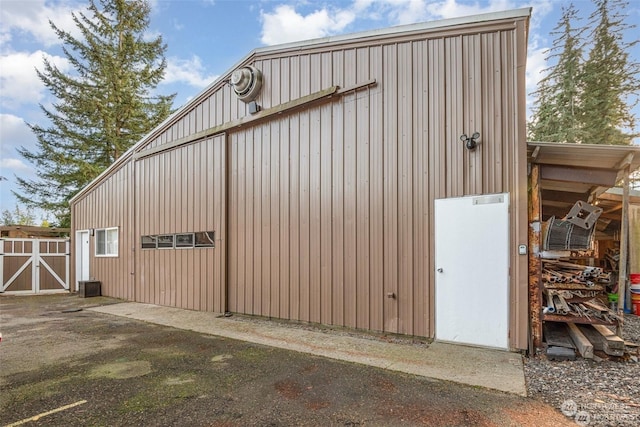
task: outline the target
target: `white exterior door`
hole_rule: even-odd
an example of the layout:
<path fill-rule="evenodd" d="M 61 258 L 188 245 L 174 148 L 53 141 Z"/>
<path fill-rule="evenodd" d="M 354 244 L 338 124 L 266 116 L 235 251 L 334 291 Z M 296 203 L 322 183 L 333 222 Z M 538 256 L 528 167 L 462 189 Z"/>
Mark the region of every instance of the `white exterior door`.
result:
<path fill-rule="evenodd" d="M 444 341 L 507 349 L 509 328 L 509 198 L 507 193 L 435 200 L 435 323 L 436 339 Z"/>
<path fill-rule="evenodd" d="M 77 231 L 76 236 L 77 237 L 75 247 L 76 245 L 76 282 L 82 281 L 90 279 L 89 274 L 89 233 L 88 229 L 83 231 Z"/>

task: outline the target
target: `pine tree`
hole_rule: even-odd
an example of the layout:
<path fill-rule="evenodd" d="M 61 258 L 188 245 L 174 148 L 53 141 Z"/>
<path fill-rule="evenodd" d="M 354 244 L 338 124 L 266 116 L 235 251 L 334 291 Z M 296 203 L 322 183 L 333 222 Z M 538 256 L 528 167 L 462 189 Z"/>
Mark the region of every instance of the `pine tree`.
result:
<path fill-rule="evenodd" d="M 577 143 L 581 141 L 580 108 L 580 97 L 582 50 L 582 34 L 584 30 L 573 27 L 572 22 L 577 19 L 577 11 L 571 3 L 567 8 L 563 7 L 561 19 L 552 32 L 556 37 L 545 59 L 548 61 L 556 59 L 556 64 L 547 70 L 547 74 L 540 82 L 536 92 L 538 96 L 534 105 L 534 111 L 529 126 L 529 138 L 536 141 Z"/>
<path fill-rule="evenodd" d="M 592 34 L 593 46 L 584 67 L 584 88 L 582 100 L 583 106 L 582 120 L 584 127 L 586 143 L 624 145 L 631 144 L 635 127 L 635 118 L 631 110 L 637 103 L 640 86 L 638 76 L 640 69 L 638 64 L 631 61 L 628 51 L 638 40 L 628 43 L 623 38 L 625 32 L 636 27 L 623 22 L 629 4 L 621 0 L 593 0 L 597 8 L 589 18 L 594 29 Z"/>
<path fill-rule="evenodd" d="M 102 172 L 129 148 L 170 114 L 175 94 L 167 96 L 154 95 L 153 91 L 163 78 L 166 65 L 164 54 L 167 49 L 160 36 L 150 41 L 145 40 L 144 34 L 149 25 L 150 7 L 146 0 L 97 0 L 90 0 L 87 13 L 73 14 L 73 21 L 83 37 L 77 39 L 69 32 L 49 22 L 62 43 L 64 55 L 74 69 L 74 74 L 65 74 L 45 58 L 43 71 L 37 70 L 39 77 L 57 101 L 51 107 L 39 106 L 51 123 L 48 127 L 29 124 L 37 139 L 37 148 L 33 151 L 23 147 L 17 151 L 36 168 L 37 179 L 32 180 L 16 177 L 22 193 L 15 193 L 18 200 L 28 206 L 37 207 L 51 212 L 56 216 L 59 226 L 70 226 L 69 201 L 74 195 Z"/>

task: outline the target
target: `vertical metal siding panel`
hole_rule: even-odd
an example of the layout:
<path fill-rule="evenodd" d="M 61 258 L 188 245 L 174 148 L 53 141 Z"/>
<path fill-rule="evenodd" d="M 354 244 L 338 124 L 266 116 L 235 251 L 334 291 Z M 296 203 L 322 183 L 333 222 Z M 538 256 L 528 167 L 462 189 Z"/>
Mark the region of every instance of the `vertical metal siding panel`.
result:
<path fill-rule="evenodd" d="M 409 334 L 413 334 L 413 215 L 412 206 L 413 190 L 412 183 L 413 165 L 412 160 L 413 156 L 412 133 L 413 124 L 412 117 L 412 105 L 413 101 L 412 84 L 412 49 L 410 43 L 403 43 L 398 45 L 399 80 L 398 107 L 399 126 L 398 135 L 399 166 L 401 170 L 399 185 L 399 206 L 400 210 L 399 219 L 399 288 L 398 292 L 400 325 L 400 332 Z"/>
<path fill-rule="evenodd" d="M 345 187 L 344 200 L 345 218 L 344 222 L 345 240 L 344 246 L 345 250 L 344 309 L 344 322 L 346 326 L 357 328 L 357 268 L 358 258 L 357 235 L 357 156 L 356 111 L 355 92 L 344 96 L 345 113 L 344 120 L 344 173 Z M 356 56 L 354 50 L 347 50 L 344 54 L 344 85 L 347 87 L 355 84 Z"/>
<path fill-rule="evenodd" d="M 370 187 L 370 118 L 368 90 L 355 93 L 356 101 L 356 176 L 356 218 L 357 250 L 356 319 L 356 327 L 364 329 L 370 329 L 370 310 L 371 306 L 370 293 Z M 359 48 L 356 52 L 356 82 L 369 80 L 369 48 Z"/>
<path fill-rule="evenodd" d="M 160 179 L 159 171 L 164 167 L 164 155 L 160 155 L 152 158 L 152 168 L 150 176 L 150 181 L 152 184 L 151 192 L 152 198 L 152 203 L 147 214 L 154 219 L 154 223 L 153 234 L 158 233 L 161 228 L 161 221 L 160 214 L 161 206 L 161 201 L 164 196 L 163 188 L 164 184 L 164 179 Z M 157 250 L 154 250 L 151 256 L 151 261 L 148 267 L 150 274 L 148 285 L 149 291 L 149 302 L 158 304 L 160 300 L 161 284 L 159 273 L 159 254 Z"/>
<path fill-rule="evenodd" d="M 286 197 L 286 194 L 280 194 L 280 175 L 282 168 L 280 161 L 281 140 L 280 133 L 280 120 L 274 120 L 270 125 L 271 138 L 270 145 L 270 209 L 271 228 L 270 233 L 270 270 L 271 276 L 269 282 L 271 288 L 270 293 L 271 300 L 270 305 L 270 315 L 274 317 L 281 317 L 280 310 L 280 230 L 281 224 L 280 199 Z"/>
<path fill-rule="evenodd" d="M 290 133 L 289 118 L 285 117 L 280 122 L 280 169 L 279 180 L 280 204 L 279 208 L 280 216 L 280 231 L 279 240 L 280 250 L 279 281 L 280 289 L 279 293 L 280 297 L 279 305 L 281 318 L 289 319 L 291 315 L 290 308 L 290 261 L 292 254 L 289 249 L 290 247 L 290 202 L 291 198 L 290 187 L 290 172 L 291 168 L 290 151 Z"/>
<path fill-rule="evenodd" d="M 253 233 L 254 242 L 252 258 L 254 263 L 253 280 L 253 309 L 252 314 L 262 315 L 262 253 L 262 217 L 261 189 L 262 173 L 262 155 L 261 157 L 262 148 L 261 129 L 253 129 L 252 135 L 254 142 L 254 179 L 252 185 L 254 215 L 253 216 Z"/>
<path fill-rule="evenodd" d="M 500 59 L 505 48 L 502 43 L 500 34 L 490 36 L 493 41 L 491 44 L 493 50 L 491 54 L 493 71 L 491 79 L 492 85 L 491 91 L 493 98 L 493 105 L 491 113 L 492 122 L 489 128 L 493 131 L 488 136 L 492 142 L 492 167 L 488 167 L 490 176 L 490 188 L 487 192 L 496 193 L 505 191 L 504 182 L 502 178 L 502 170 L 505 164 L 505 160 L 503 157 L 503 147 L 511 142 L 505 138 L 506 133 L 503 130 L 503 122 L 508 115 L 504 113 L 509 110 L 504 108 L 509 105 L 504 98 L 503 76 L 505 69 Z"/>
<path fill-rule="evenodd" d="M 309 112 L 309 185 L 309 200 L 310 206 L 309 229 L 309 242 L 310 246 L 309 259 L 309 321 L 316 322 L 321 322 L 321 284 L 320 280 L 321 272 L 321 198 L 321 142 L 320 138 L 321 128 L 321 116 L 319 108 L 311 108 Z M 320 90 L 321 82 L 321 56 L 313 53 L 310 57 L 310 93 Z"/>
<path fill-rule="evenodd" d="M 384 149 L 384 170 L 383 174 L 384 194 L 384 228 L 383 232 L 384 244 L 384 282 L 385 294 L 391 293 L 398 295 L 398 204 L 398 148 L 398 63 L 397 44 L 383 46 L 383 79 Z M 395 333 L 399 332 L 398 321 L 398 298 L 389 298 L 385 300 L 385 309 L 384 330 Z"/>
<path fill-rule="evenodd" d="M 230 176 L 231 178 L 228 184 L 230 186 L 229 215 L 229 240 L 227 248 L 229 259 L 228 284 L 228 310 L 232 312 L 238 312 L 238 265 L 240 261 L 239 250 L 240 243 L 238 238 L 239 232 L 239 188 L 238 190 L 239 174 L 238 139 L 236 135 L 228 136 L 228 143 L 231 149 L 230 158 L 231 166 Z"/>
<path fill-rule="evenodd" d="M 219 288 L 219 262 L 220 252 L 225 250 L 222 244 L 226 241 L 219 228 L 221 209 L 219 195 L 219 188 L 220 182 L 225 173 L 224 169 L 221 170 L 218 157 L 217 146 L 225 143 L 225 135 L 208 138 L 205 143 L 208 162 L 206 175 L 207 177 L 207 224 L 204 231 L 214 231 L 215 237 L 215 248 L 205 248 L 199 249 L 205 252 L 206 258 L 206 268 L 203 269 L 206 275 L 208 284 L 207 293 L 207 306 L 211 311 L 220 313 L 222 301 L 220 301 Z"/>
<path fill-rule="evenodd" d="M 311 244 L 310 239 L 310 159 L 309 151 L 310 149 L 309 132 L 309 113 L 305 111 L 299 114 L 300 120 L 300 180 L 299 184 L 300 196 L 300 267 L 300 320 L 309 321 L 310 317 L 310 248 Z"/>
<path fill-rule="evenodd" d="M 320 302 L 321 306 L 320 313 L 320 321 L 325 324 L 332 324 L 332 303 L 333 299 L 332 292 L 332 235 L 331 228 L 332 206 L 332 163 L 331 165 L 333 143 L 332 138 L 333 129 L 332 116 L 332 105 L 328 104 L 321 107 L 320 116 L 320 189 L 320 229 Z M 330 52 L 326 52 L 321 55 L 321 88 L 332 86 L 332 56 Z"/>
<path fill-rule="evenodd" d="M 278 58 L 271 60 L 270 74 L 267 78 L 269 85 L 271 86 L 269 90 L 270 96 L 269 106 L 278 106 L 281 102 L 281 79 L 281 60 Z"/>
<path fill-rule="evenodd" d="M 176 167 L 178 172 L 177 183 L 177 188 L 180 193 L 176 195 L 175 201 L 175 206 L 173 210 L 174 218 L 173 232 L 181 232 L 186 228 L 186 224 L 188 213 L 188 202 L 187 198 L 188 190 L 188 177 L 191 172 L 184 167 L 189 162 L 188 157 L 189 145 L 173 151 L 178 154 L 176 161 Z M 180 295 L 178 306 L 182 308 L 192 309 L 192 290 L 187 277 L 187 270 L 186 261 L 184 258 L 185 251 L 175 249 L 169 251 L 174 266 L 176 270 L 176 286 Z"/>
<path fill-rule="evenodd" d="M 232 260 L 231 266 L 235 266 L 235 279 L 229 281 L 230 285 L 229 292 L 234 287 L 237 298 L 229 298 L 230 305 L 229 310 L 233 312 L 246 313 L 246 282 L 247 234 L 252 234 L 247 232 L 247 176 L 248 172 L 247 161 L 247 146 L 244 132 L 239 132 L 229 136 L 233 141 L 237 149 L 232 156 L 233 161 L 237 164 L 238 174 L 235 180 L 232 177 L 232 187 L 237 187 L 237 207 L 232 204 L 231 215 L 229 219 L 230 223 L 235 223 L 237 228 L 230 237 L 230 245 L 236 244 L 237 250 L 230 251 L 229 255 L 237 258 Z"/>
<path fill-rule="evenodd" d="M 488 76 L 483 76 L 483 56 L 481 50 L 480 33 L 468 36 L 463 36 L 463 42 L 464 58 L 463 69 L 466 76 L 463 94 L 465 100 L 464 127 L 469 136 L 477 130 L 482 136 L 485 131 L 482 126 L 483 117 L 487 112 L 483 113 L 482 107 L 483 99 L 482 93 L 486 88 Z M 474 151 L 464 150 L 464 155 L 467 166 L 464 178 L 465 194 L 481 194 L 483 190 L 483 158 L 485 154 L 485 144 L 480 143 Z"/>
<path fill-rule="evenodd" d="M 413 213 L 414 225 L 412 234 L 413 254 L 413 281 L 412 285 L 413 303 L 413 335 L 425 336 L 428 321 L 426 293 L 427 279 L 427 246 L 430 237 L 427 233 L 427 198 L 426 183 L 428 171 L 426 167 L 426 154 L 428 112 L 426 106 L 428 100 L 427 89 L 429 77 L 427 73 L 428 63 L 428 53 L 426 47 L 426 41 L 413 42 L 413 61 L 414 65 L 413 86 L 413 91 L 416 95 L 413 100 Z"/>
<path fill-rule="evenodd" d="M 371 216 L 370 229 L 371 238 L 370 243 L 371 252 L 370 273 L 370 286 L 371 322 L 370 327 L 374 330 L 380 331 L 384 330 L 384 301 L 386 297 L 384 293 L 384 256 L 383 252 L 384 244 L 384 214 L 384 171 L 383 114 L 382 91 L 380 87 L 367 90 L 370 101 L 370 207 Z M 369 68 L 371 77 L 382 78 L 383 74 L 382 47 L 378 46 L 370 48 Z"/>
<path fill-rule="evenodd" d="M 289 260 L 290 272 L 290 319 L 300 320 L 300 208 L 300 168 L 301 170 L 300 158 L 299 114 L 293 114 L 290 119 L 290 164 L 291 168 L 290 173 L 289 195 L 290 199 L 290 223 L 289 227 L 290 233 L 290 250 L 293 255 Z M 292 73 L 292 78 L 296 74 Z"/>
<path fill-rule="evenodd" d="M 202 125 L 200 129 L 200 130 L 207 129 L 211 127 L 211 96 L 209 96 L 203 101 L 202 102 Z"/>
<path fill-rule="evenodd" d="M 243 313 L 250 314 L 254 314 L 254 285 L 255 281 L 254 276 L 254 244 L 255 242 L 253 238 L 254 234 L 254 166 L 254 142 L 252 130 L 244 132 L 243 137 L 245 141 L 246 170 L 245 191 L 246 204 L 245 211 L 245 229 L 247 230 L 245 236 L 245 242 L 246 246 L 245 251 L 245 296 L 244 309 Z"/>
<path fill-rule="evenodd" d="M 190 192 L 189 197 L 190 201 L 189 228 L 184 232 L 192 232 L 200 229 L 199 226 L 201 198 L 201 192 L 200 181 L 202 176 L 206 174 L 206 170 L 200 169 L 200 163 L 202 155 L 201 150 L 203 143 L 199 142 L 191 146 L 191 164 L 189 165 L 190 175 L 190 182 L 189 186 Z M 206 281 L 201 279 L 201 266 L 199 260 L 200 252 L 193 249 L 186 249 L 190 270 L 189 274 L 192 285 L 195 289 L 194 302 L 194 310 L 205 310 L 203 302 L 206 301 L 205 293 L 206 291 Z M 200 120 L 200 114 L 197 119 Z"/>
<path fill-rule="evenodd" d="M 194 153 L 194 145 L 191 144 L 186 147 L 187 161 L 183 165 L 183 175 L 186 180 L 186 204 L 182 209 L 182 213 L 187 218 L 182 221 L 184 228 L 179 232 L 188 232 L 193 231 L 195 210 L 193 194 L 194 189 L 195 173 L 193 165 L 195 164 Z M 182 255 L 184 274 L 184 278 L 187 282 L 187 287 L 189 295 L 189 309 L 198 309 L 201 283 L 194 281 L 195 272 L 194 267 L 194 255 L 192 250 L 179 250 Z"/>
<path fill-rule="evenodd" d="M 309 191 L 310 187 L 309 124 L 309 111 L 303 111 L 299 114 L 300 120 L 300 188 L 300 263 L 300 320 L 309 321 L 310 287 L 310 197 Z M 310 59 L 308 55 L 300 57 L 299 85 L 300 91 L 300 97 L 309 94 L 310 78 Z"/>
<path fill-rule="evenodd" d="M 526 130 L 524 124 L 526 95 L 525 91 L 526 35 L 526 20 L 522 20 L 517 23 L 515 30 L 503 33 L 503 60 L 506 77 L 504 87 L 505 100 L 504 107 L 510 114 L 505 114 L 504 138 L 509 157 L 508 166 L 511 173 L 507 184 L 514 195 L 511 205 L 511 226 L 510 231 L 512 248 L 527 241 L 527 172 L 526 149 Z M 518 256 L 513 249 L 511 261 L 511 284 L 510 301 L 512 308 L 510 315 L 510 346 L 518 348 L 527 348 L 527 316 L 528 312 L 527 281 L 528 275 L 526 257 Z"/>
<path fill-rule="evenodd" d="M 446 71 L 449 78 L 446 87 L 446 97 L 447 101 L 446 112 L 446 130 L 445 139 L 447 147 L 446 192 L 446 197 L 459 197 L 464 194 L 463 181 L 463 174 L 459 173 L 463 159 L 462 144 L 458 137 L 463 133 L 463 109 L 464 101 L 462 93 L 463 76 L 460 58 L 462 58 L 462 37 L 459 36 L 446 39 Z"/>
<path fill-rule="evenodd" d="M 332 323 L 338 325 L 344 325 L 344 102 L 337 102 L 332 104 L 332 114 L 333 118 L 332 137 L 333 145 L 332 150 L 332 225 L 331 229 L 332 239 L 332 275 L 331 279 L 332 287 Z M 340 85 L 344 80 L 344 60 L 343 51 L 337 51 L 332 54 L 333 59 L 332 63 L 333 82 Z"/>
<path fill-rule="evenodd" d="M 228 184 L 226 181 L 226 152 L 227 146 L 225 134 L 216 137 L 214 141 L 216 144 L 216 151 L 217 160 L 214 164 L 216 165 L 215 187 L 217 191 L 216 204 L 218 208 L 215 215 L 216 221 L 215 228 L 220 230 L 220 237 L 218 241 L 218 250 L 213 249 L 215 260 L 215 265 L 217 269 L 217 274 L 215 274 L 214 288 L 216 303 L 213 309 L 218 312 L 222 312 L 226 311 L 226 260 L 228 244 L 228 238 L 226 235 L 226 198 L 225 189 Z"/>
<path fill-rule="evenodd" d="M 269 123 L 267 123 L 255 130 L 262 133 L 261 142 L 262 155 L 261 168 L 261 174 L 262 176 L 259 188 L 261 203 L 261 243 L 262 243 L 260 252 L 262 269 L 260 279 L 260 285 L 262 294 L 261 303 L 261 315 L 270 316 L 271 291 L 270 276 L 271 265 L 272 263 L 270 251 L 271 237 L 271 217 L 270 206 L 271 202 L 270 191 L 270 186 L 271 170 L 270 164 L 271 156 L 270 149 L 271 145 L 269 127 Z"/>
<path fill-rule="evenodd" d="M 309 150 L 309 277 L 309 320 L 313 322 L 321 322 L 321 285 L 320 281 L 321 271 L 321 199 L 321 167 L 320 112 L 316 109 L 312 109 L 309 115 L 310 123 L 309 135 L 310 133 Z M 317 66 L 313 63 L 312 67 Z"/>

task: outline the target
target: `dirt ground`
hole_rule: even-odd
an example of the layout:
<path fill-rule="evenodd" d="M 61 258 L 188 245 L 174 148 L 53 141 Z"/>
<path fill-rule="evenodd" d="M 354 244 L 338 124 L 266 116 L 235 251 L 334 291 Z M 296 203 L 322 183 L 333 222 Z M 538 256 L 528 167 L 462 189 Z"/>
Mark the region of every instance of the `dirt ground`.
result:
<path fill-rule="evenodd" d="M 574 425 L 557 410 L 537 400 L 343 362 L 131 320 L 79 309 L 119 301 L 103 297 L 83 299 L 73 294 L 38 296 L 0 296 L 0 425 L 5 426 L 28 419 L 27 426 L 377 426 L 423 425 L 434 426 L 507 426 Z"/>

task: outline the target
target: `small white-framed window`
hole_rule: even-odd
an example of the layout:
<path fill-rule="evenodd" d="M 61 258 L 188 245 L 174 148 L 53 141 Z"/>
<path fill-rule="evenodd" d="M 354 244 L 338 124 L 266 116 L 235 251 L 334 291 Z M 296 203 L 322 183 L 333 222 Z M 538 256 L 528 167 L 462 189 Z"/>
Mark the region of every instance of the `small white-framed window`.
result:
<path fill-rule="evenodd" d="M 118 230 L 117 226 L 112 228 L 98 229 L 95 230 L 95 253 L 96 257 L 118 257 Z"/>
<path fill-rule="evenodd" d="M 176 234 L 175 237 L 175 247 L 178 248 L 193 248 L 194 246 L 194 233 L 184 233 L 180 234 Z"/>
<path fill-rule="evenodd" d="M 157 238 L 157 248 L 160 249 L 170 249 L 174 248 L 174 235 L 172 234 L 168 234 L 166 235 L 158 235 Z"/>
<path fill-rule="evenodd" d="M 142 249 L 155 249 L 157 246 L 157 236 L 153 235 L 145 235 L 147 236 L 142 236 L 141 241 L 141 245 Z"/>
<path fill-rule="evenodd" d="M 215 247 L 215 231 L 208 231 L 206 232 L 195 232 L 195 247 Z"/>

